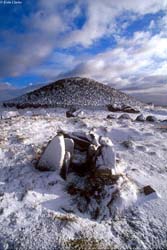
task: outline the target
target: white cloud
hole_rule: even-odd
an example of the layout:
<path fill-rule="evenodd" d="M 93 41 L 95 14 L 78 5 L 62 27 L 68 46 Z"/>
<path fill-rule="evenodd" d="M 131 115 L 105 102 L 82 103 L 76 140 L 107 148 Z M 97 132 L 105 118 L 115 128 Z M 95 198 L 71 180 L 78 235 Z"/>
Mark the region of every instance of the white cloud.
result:
<path fill-rule="evenodd" d="M 150 13 L 155 13 L 161 10 L 165 10 L 167 4 L 166 0 L 133 0 L 105 0 L 101 1 L 79 0 L 77 2 L 73 0 L 38 0 L 38 10 L 22 20 L 28 30 L 25 34 L 5 33 L 6 45 L 3 49 L 0 60 L 1 73 L 1 77 L 10 76 L 19 76 L 24 73 L 31 72 L 47 77 L 54 77 L 63 75 L 78 75 L 89 76 L 105 82 L 113 82 L 121 87 L 131 83 L 130 76 L 140 76 L 140 74 L 149 75 L 165 75 L 166 68 L 167 48 L 167 36 L 164 30 L 167 25 L 167 19 L 165 16 L 158 25 L 161 29 L 158 35 L 152 35 L 151 31 L 145 32 L 136 32 L 132 39 L 122 38 L 122 28 L 126 28 L 129 23 L 140 16 Z M 114 36 L 117 40 L 117 47 L 114 49 L 109 49 L 105 52 L 93 56 L 85 55 L 70 55 L 65 52 L 55 54 L 55 49 L 60 48 L 68 48 L 72 46 L 82 45 L 84 47 L 89 47 L 95 41 L 106 36 Z M 82 14 L 83 8 L 85 13 L 85 22 L 81 28 L 77 28 L 73 20 Z M 115 17 L 120 17 L 123 13 L 126 17 L 126 23 L 120 28 Z M 71 8 L 65 8 L 66 4 L 71 4 Z M 50 61 L 49 64 L 42 64 L 45 60 Z M 149 24 L 153 26 L 153 22 Z"/>
<path fill-rule="evenodd" d="M 86 0 L 87 6 L 87 20 L 82 29 L 74 30 L 69 36 L 65 38 L 65 44 L 72 45 L 73 43 L 80 44 L 86 47 L 91 45 L 97 39 L 107 35 L 109 36 L 112 35 L 120 30 L 120 26 L 115 23 L 115 18 L 119 16 L 124 13 L 127 13 L 127 20 L 133 20 L 134 18 L 134 14 L 136 15 L 136 19 L 140 15 L 144 15 L 150 13 L 155 13 L 161 10 L 165 10 L 167 8 L 167 4 L 166 0 L 140 0 L 140 4 L 138 0 L 118 0 L 116 3 L 115 0 L 105 0 L 101 1 L 101 0 L 92 1 Z M 127 21 L 125 27 L 128 25 L 128 21 Z"/>
<path fill-rule="evenodd" d="M 63 76 L 76 76 L 80 75 L 82 76 L 94 78 L 112 85 L 118 88 L 123 88 L 125 89 L 133 86 L 133 87 L 138 89 L 143 88 L 143 84 L 144 85 L 151 87 L 151 85 L 158 85 L 162 83 L 166 84 L 166 89 L 167 87 L 167 37 L 164 37 L 160 34 L 152 36 L 150 32 L 138 32 L 130 39 L 121 39 L 118 44 L 117 48 L 113 49 L 108 49 L 107 51 L 94 56 L 83 61 L 84 60 L 78 58 L 78 64 L 71 70 Z M 63 75 L 61 72 L 61 76 Z"/>

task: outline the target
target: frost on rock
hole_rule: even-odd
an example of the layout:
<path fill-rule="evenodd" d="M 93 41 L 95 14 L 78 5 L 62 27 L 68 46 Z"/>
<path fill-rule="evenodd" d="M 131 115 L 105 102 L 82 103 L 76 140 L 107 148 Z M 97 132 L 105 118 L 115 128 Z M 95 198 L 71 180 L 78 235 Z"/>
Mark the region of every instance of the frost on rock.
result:
<path fill-rule="evenodd" d="M 55 136 L 51 142 L 49 142 L 49 143 L 41 157 L 38 163 L 37 168 L 41 170 L 47 171 L 51 170 L 52 171 L 56 170 L 60 170 L 63 165 L 65 153 L 65 145 L 64 138 L 61 134 L 60 136 Z"/>
<path fill-rule="evenodd" d="M 136 121 L 144 122 L 146 120 L 143 114 L 141 114 L 136 117 Z"/>
<path fill-rule="evenodd" d="M 100 142 L 101 146 L 98 149 L 96 155 L 97 155 L 95 160 L 96 168 L 96 172 L 100 172 L 101 174 L 107 172 L 105 173 L 110 173 L 111 175 L 115 175 L 116 173 L 116 157 L 112 142 L 107 138 L 100 138 Z"/>

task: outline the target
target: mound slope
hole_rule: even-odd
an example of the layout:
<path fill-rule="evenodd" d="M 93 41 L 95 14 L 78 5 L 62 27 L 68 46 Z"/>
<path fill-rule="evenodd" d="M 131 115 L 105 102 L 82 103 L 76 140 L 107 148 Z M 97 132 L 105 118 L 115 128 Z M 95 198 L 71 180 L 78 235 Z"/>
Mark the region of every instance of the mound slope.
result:
<path fill-rule="evenodd" d="M 15 106 L 19 108 L 34 107 L 71 107 L 69 106 L 76 107 L 104 107 L 108 105 L 112 105 L 120 107 L 123 106 L 131 106 L 139 108 L 143 105 L 134 98 L 109 86 L 103 84 L 91 79 L 87 78 L 74 77 L 70 78 L 63 79 L 56 81 L 34 91 L 21 96 L 4 103 L 5 106 Z"/>

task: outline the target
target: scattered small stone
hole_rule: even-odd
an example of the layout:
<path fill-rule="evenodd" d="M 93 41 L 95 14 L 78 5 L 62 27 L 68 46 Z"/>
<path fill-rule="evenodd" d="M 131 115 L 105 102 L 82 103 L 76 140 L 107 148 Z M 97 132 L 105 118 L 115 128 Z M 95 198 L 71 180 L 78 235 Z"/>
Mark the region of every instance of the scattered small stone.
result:
<path fill-rule="evenodd" d="M 146 120 L 143 114 L 140 115 L 136 117 L 136 121 L 144 122 Z"/>
<path fill-rule="evenodd" d="M 123 141 L 122 144 L 123 146 L 129 149 L 132 149 L 134 146 L 133 142 L 130 140 L 126 140 L 128 141 Z"/>
<path fill-rule="evenodd" d="M 131 117 L 127 114 L 123 114 L 117 119 L 126 119 L 131 120 Z"/>
<path fill-rule="evenodd" d="M 109 114 L 109 116 L 108 114 L 106 118 L 108 119 L 112 119 L 110 120 L 115 119 L 116 119 L 116 116 L 115 116 L 111 114 Z"/>
<path fill-rule="evenodd" d="M 74 113 L 78 110 L 75 108 L 71 108 L 67 111 L 66 112 L 66 117 L 68 118 L 75 117 L 78 116 Z"/>
<path fill-rule="evenodd" d="M 146 185 L 148 186 L 143 187 L 143 191 L 145 195 L 148 195 L 152 193 L 156 193 L 156 192 L 150 185 Z"/>
<path fill-rule="evenodd" d="M 146 117 L 146 121 L 153 122 L 157 122 L 159 120 L 154 116 L 151 115 Z"/>

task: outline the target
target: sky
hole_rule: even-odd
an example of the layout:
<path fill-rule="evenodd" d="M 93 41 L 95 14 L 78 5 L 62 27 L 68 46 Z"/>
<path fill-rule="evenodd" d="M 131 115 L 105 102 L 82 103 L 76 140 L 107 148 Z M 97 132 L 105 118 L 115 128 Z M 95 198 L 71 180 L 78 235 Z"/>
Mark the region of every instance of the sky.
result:
<path fill-rule="evenodd" d="M 141 97 L 150 101 L 158 99 L 167 104 L 167 0 L 67 0 L 4 0 L 0 0 L 0 86 L 5 85 L 13 87 L 22 87 L 46 82 L 50 82 L 61 78 L 75 76 L 88 77 L 92 78 L 116 88 Z"/>

